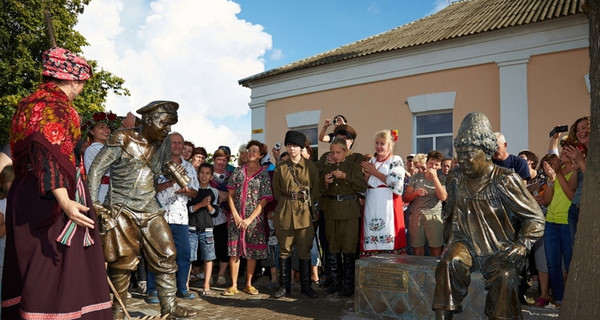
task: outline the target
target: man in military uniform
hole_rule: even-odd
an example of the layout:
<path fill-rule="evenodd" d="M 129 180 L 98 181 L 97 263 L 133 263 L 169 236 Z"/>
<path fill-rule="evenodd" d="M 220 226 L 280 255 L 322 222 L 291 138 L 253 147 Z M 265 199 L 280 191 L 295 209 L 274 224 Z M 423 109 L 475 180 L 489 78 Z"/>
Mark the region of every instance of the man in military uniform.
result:
<path fill-rule="evenodd" d="M 492 157 L 497 148 L 496 139 L 486 116 L 481 113 L 474 112 L 467 115 L 461 125 L 454 141 L 459 165 L 457 169 L 451 170 L 446 181 L 448 200 L 444 210 L 447 244 L 436 270 L 436 287 L 434 292 L 433 307 L 437 319 L 450 319 L 454 313 L 462 310 L 461 302 L 467 293 L 470 280 L 470 274 L 473 269 L 479 269 L 486 281 L 487 296 L 485 314 L 491 319 L 522 319 L 519 297 L 519 276 L 528 250 L 544 233 L 544 216 L 537 202 L 528 191 L 521 177 L 513 171 L 493 164 Z"/>
<path fill-rule="evenodd" d="M 99 214 L 99 222 L 105 258 L 110 267 L 110 277 L 120 297 L 125 302 L 132 272 L 136 269 L 142 246 L 149 269 L 155 272 L 162 317 L 167 315 L 169 319 L 194 316 L 197 312 L 178 306 L 175 301 L 176 288 L 175 275 L 177 268 L 175 260 L 176 252 L 171 232 L 163 216 L 164 212 L 157 203 L 155 196 L 156 178 L 162 174 L 166 174 L 165 164 L 171 159 L 170 139 L 166 139 L 172 126 L 177 122 L 177 114 L 178 104 L 170 101 L 155 101 L 136 111 L 142 116 L 141 127 L 120 130 L 113 133 L 96 157 L 90 169 L 88 182 L 94 207 Z M 107 169 L 111 171 L 110 186 L 104 204 L 99 204 L 97 196 L 101 178 Z M 115 319 L 123 319 L 124 312 L 114 297 L 113 308 Z"/>

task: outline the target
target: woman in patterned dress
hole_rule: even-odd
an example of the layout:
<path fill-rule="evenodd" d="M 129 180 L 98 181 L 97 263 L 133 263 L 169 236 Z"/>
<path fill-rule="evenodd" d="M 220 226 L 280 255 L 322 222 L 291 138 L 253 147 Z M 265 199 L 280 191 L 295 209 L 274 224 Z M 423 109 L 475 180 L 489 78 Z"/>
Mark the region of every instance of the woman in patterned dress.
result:
<path fill-rule="evenodd" d="M 267 259 L 267 239 L 268 229 L 263 209 L 267 203 L 273 199 L 271 183 L 268 172 L 260 164 L 260 159 L 268 152 L 265 145 L 255 140 L 250 140 L 247 145 L 248 162 L 235 170 L 228 182 L 229 194 L 228 198 L 231 214 L 228 220 L 228 254 L 230 258 L 230 269 L 232 280 L 232 286 L 225 290 L 223 295 L 233 295 L 239 292 L 237 288 L 240 261 L 240 257 L 246 258 L 246 283 L 243 291 L 248 294 L 255 295 L 259 293 L 257 289 L 252 286 L 252 279 L 256 265 L 256 259 Z"/>
<path fill-rule="evenodd" d="M 375 146 L 376 156 L 368 161 L 362 162 L 361 166 L 364 172 L 368 187 L 365 197 L 365 205 L 361 238 L 361 258 L 382 253 L 404 253 L 406 249 L 406 242 L 402 196 L 405 171 L 402 158 L 392 154 L 393 146 L 398 136 L 396 130 L 384 130 L 377 133 L 375 137 Z"/>
<path fill-rule="evenodd" d="M 62 48 L 54 47 L 42 54 L 44 82 L 35 92 L 20 102 L 12 120 L 11 146 L 14 163 L 15 178 L 8 196 L 6 215 L 7 238 L 4 271 L 2 281 L 2 317 L 6 319 L 112 319 L 112 314 L 102 248 L 99 234 L 95 225 L 96 215 L 92 208 L 79 152 L 81 139 L 79 116 L 71 101 L 82 91 L 84 83 L 92 74 L 91 67 L 81 58 Z"/>

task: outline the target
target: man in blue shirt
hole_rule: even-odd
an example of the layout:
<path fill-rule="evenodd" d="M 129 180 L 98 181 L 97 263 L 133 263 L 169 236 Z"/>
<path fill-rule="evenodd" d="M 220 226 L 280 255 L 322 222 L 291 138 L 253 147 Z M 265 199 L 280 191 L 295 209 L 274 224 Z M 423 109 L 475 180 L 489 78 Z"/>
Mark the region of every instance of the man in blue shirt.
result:
<path fill-rule="evenodd" d="M 508 145 L 505 138 L 503 134 L 499 132 L 495 132 L 498 147 L 492 158 L 493 163 L 499 166 L 504 167 L 510 169 L 514 171 L 524 180 L 528 180 L 531 178 L 529 168 L 526 160 L 514 155 L 509 153 L 507 150 Z"/>

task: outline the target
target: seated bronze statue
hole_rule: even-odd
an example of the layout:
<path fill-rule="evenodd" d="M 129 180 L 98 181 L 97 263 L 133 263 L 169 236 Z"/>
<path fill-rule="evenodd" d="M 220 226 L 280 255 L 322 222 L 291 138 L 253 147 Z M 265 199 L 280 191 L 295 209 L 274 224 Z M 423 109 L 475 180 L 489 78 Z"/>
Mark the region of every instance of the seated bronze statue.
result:
<path fill-rule="evenodd" d="M 436 285 L 432 307 L 436 314 L 436 319 L 451 319 L 453 314 L 462 310 L 461 302 L 467 294 L 470 281 L 470 273 L 476 269 L 480 270 L 486 281 L 487 294 L 485 313 L 490 319 L 522 319 L 521 307 L 519 297 L 519 275 L 524 265 L 524 260 L 528 251 L 544 232 L 544 216 L 537 202 L 528 191 L 522 179 L 513 171 L 493 164 L 491 158 L 497 148 L 496 139 L 488 119 L 483 113 L 473 112 L 465 117 L 454 140 L 459 166 L 450 172 L 446 181 L 448 199 L 444 211 L 447 244 L 436 270 Z"/>

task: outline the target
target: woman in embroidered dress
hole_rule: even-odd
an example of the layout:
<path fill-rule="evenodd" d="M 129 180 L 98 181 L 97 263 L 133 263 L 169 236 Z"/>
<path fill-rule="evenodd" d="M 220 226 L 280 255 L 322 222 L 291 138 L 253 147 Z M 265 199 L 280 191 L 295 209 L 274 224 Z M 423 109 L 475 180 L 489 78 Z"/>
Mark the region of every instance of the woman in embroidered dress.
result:
<path fill-rule="evenodd" d="M 87 173 L 94 159 L 106 142 L 112 131 L 117 130 L 120 126 L 120 121 L 116 114 L 111 112 L 107 113 L 103 112 L 96 112 L 89 117 L 89 119 L 84 119 L 82 126 L 82 136 L 87 135 L 87 139 L 90 145 L 85 149 L 84 156 L 84 164 L 86 172 Z M 100 186 L 98 200 L 103 204 L 108 190 L 110 173 L 108 170 L 103 177 Z"/>
<path fill-rule="evenodd" d="M 15 173 L 15 179 L 8 196 L 6 219 L 7 237 L 2 289 L 2 317 L 8 319 L 112 319 L 111 305 L 100 238 L 95 225 L 96 215 L 89 203 L 89 192 L 83 180 L 79 149 L 81 145 L 79 117 L 71 102 L 82 90 L 86 79 L 91 78 L 92 70 L 85 60 L 62 48 L 54 47 L 42 54 L 44 83 L 32 94 L 21 101 L 12 120 L 11 143 Z"/>
<path fill-rule="evenodd" d="M 402 158 L 396 155 L 392 155 L 393 145 L 398 136 L 397 130 L 385 130 L 377 133 L 375 137 L 375 146 L 376 156 L 367 162 L 361 163 L 368 186 L 365 198 L 365 204 L 361 240 L 361 258 L 382 253 L 404 253 L 406 249 L 406 242 L 402 196 L 405 171 Z"/>
<path fill-rule="evenodd" d="M 228 221 L 228 254 L 230 258 L 230 269 L 233 285 L 224 291 L 223 295 L 229 296 L 238 293 L 237 282 L 241 257 L 246 258 L 246 282 L 244 292 L 251 295 L 255 295 L 259 293 L 257 289 L 251 285 L 256 265 L 256 259 L 267 259 L 267 240 L 268 228 L 263 210 L 266 204 L 273 199 L 271 183 L 268 172 L 260 164 L 260 159 L 268 152 L 265 145 L 255 140 L 250 140 L 247 145 L 248 162 L 244 166 L 236 168 L 228 182 L 229 194 L 228 200 L 231 211 Z"/>

